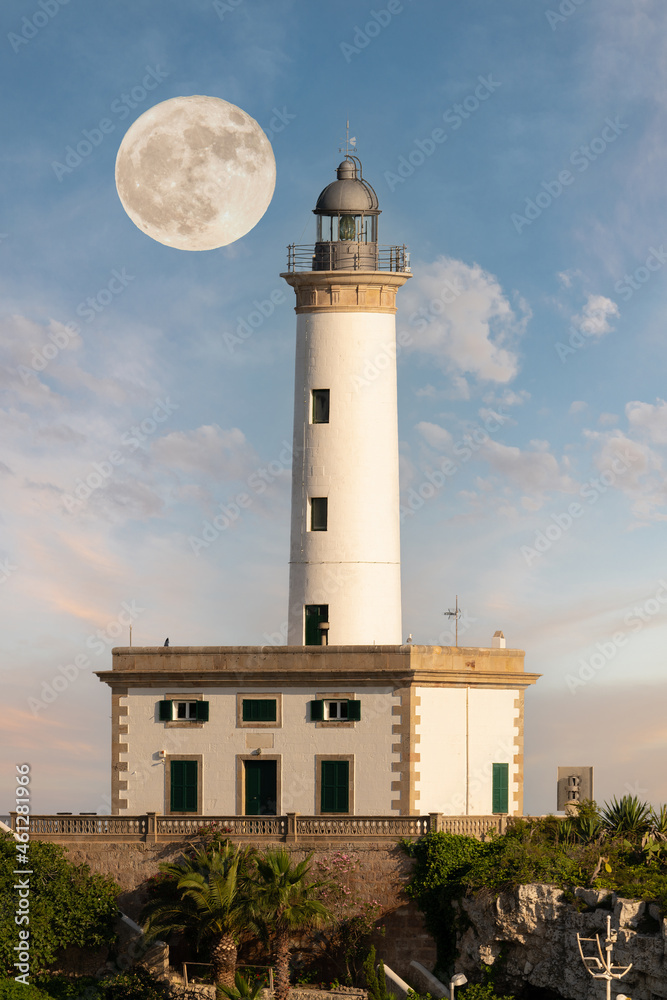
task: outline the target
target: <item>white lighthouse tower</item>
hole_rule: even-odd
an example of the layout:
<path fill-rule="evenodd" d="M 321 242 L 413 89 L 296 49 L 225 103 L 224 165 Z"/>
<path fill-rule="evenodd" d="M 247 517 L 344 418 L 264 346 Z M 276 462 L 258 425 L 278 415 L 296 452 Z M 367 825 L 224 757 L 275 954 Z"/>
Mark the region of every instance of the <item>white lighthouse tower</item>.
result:
<path fill-rule="evenodd" d="M 397 291 L 411 275 L 404 246 L 381 246 L 378 242 L 379 199 L 363 176 L 360 160 L 348 152 L 336 171 L 338 178 L 321 192 L 316 205 L 317 233 L 315 246 L 289 248 L 288 272 L 282 275 L 295 290 L 297 322 L 289 602 L 288 645 L 398 645 L 402 643 L 401 605 L 395 305 Z"/>

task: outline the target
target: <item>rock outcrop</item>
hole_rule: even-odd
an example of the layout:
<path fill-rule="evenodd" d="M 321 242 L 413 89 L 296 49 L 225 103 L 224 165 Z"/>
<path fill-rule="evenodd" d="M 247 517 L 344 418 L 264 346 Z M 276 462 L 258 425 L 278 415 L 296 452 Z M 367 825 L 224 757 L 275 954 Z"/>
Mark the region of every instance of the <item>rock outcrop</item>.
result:
<path fill-rule="evenodd" d="M 568 1000 L 582 1000 L 605 995 L 605 982 L 595 984 L 581 961 L 577 944 L 577 932 L 584 937 L 606 936 L 608 915 L 612 918 L 611 927 L 619 933 L 613 952 L 614 965 L 633 966 L 620 982 L 612 985 L 613 995 L 621 991 L 636 1000 L 656 1000 L 667 997 L 667 919 L 662 919 L 657 905 L 624 899 L 608 891 L 575 889 L 576 902 L 569 902 L 564 891 L 552 886 L 529 883 L 497 898 L 481 894 L 474 898 L 465 898 L 458 904 L 461 926 L 458 942 L 460 956 L 456 969 L 469 975 L 477 973 L 482 963 L 496 967 L 497 983 L 507 991 L 530 996 L 530 988 L 549 990 Z"/>

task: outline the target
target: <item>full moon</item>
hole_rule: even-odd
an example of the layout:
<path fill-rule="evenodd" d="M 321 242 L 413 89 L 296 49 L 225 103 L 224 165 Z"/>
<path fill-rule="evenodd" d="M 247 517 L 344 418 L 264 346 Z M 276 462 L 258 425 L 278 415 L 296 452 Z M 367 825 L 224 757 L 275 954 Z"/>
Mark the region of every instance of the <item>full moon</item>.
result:
<path fill-rule="evenodd" d="M 123 137 L 116 160 L 115 176 L 118 195 L 127 214 L 139 229 L 158 242 L 182 250 L 198 251 L 215 249 L 232 243 L 248 233 L 263 216 L 271 200 L 275 186 L 276 168 L 271 144 L 257 122 L 240 108 L 219 98 L 207 96 L 174 97 L 154 106 L 139 117 Z"/>

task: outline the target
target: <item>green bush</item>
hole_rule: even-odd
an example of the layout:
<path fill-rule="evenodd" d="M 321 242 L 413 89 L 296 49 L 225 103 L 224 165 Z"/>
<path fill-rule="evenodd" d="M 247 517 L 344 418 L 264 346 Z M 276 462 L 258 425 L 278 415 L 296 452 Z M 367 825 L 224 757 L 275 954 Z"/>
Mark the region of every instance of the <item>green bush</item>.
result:
<path fill-rule="evenodd" d="M 492 983 L 484 984 L 471 984 L 462 989 L 458 990 L 456 995 L 461 1000 L 515 1000 L 514 996 L 497 994 Z"/>
<path fill-rule="evenodd" d="M 505 835 L 493 835 L 485 842 L 444 833 L 431 833 L 415 842 L 404 842 L 403 847 L 416 861 L 406 892 L 419 904 L 438 947 L 437 969 L 446 977 L 455 964 L 457 934 L 466 928 L 466 916 L 457 904 L 464 895 L 485 892 L 495 896 L 524 884 L 543 883 L 564 889 L 567 901 L 574 902 L 573 888 L 580 886 L 613 891 L 624 897 L 656 903 L 667 913 L 667 847 L 662 830 L 667 827 L 667 808 L 656 810 L 627 795 L 619 801 L 615 800 L 600 813 L 594 801 L 583 803 L 577 816 L 564 820 L 551 816 L 530 820 L 518 818 L 511 820 Z"/>
<path fill-rule="evenodd" d="M 70 945 L 93 949 L 114 942 L 117 911 L 116 899 L 120 890 L 113 879 L 91 872 L 87 865 L 74 865 L 67 859 L 65 849 L 59 845 L 32 840 L 27 846 L 25 869 L 34 872 L 30 876 L 30 962 L 32 971 L 37 972 L 55 961 L 58 951 Z M 13 974 L 14 948 L 18 941 L 18 929 L 14 921 L 17 899 L 14 887 L 18 876 L 13 873 L 16 868 L 17 844 L 9 834 L 1 834 L 0 839 L 0 968 L 5 974 Z"/>
<path fill-rule="evenodd" d="M 48 995 L 32 984 L 25 985 L 15 981 L 13 978 L 0 981 L 0 1000 L 48 1000 Z"/>
<path fill-rule="evenodd" d="M 34 1000 L 50 999 L 55 1000 L 169 1000 L 175 995 L 169 984 L 159 981 L 144 969 L 139 968 L 133 971 L 121 973 L 111 978 L 99 979 L 92 977 L 73 977 L 57 974 L 42 973 L 34 978 L 34 985 L 29 988 L 39 989 L 34 996 Z M 20 996 L 28 1000 L 33 1000 L 32 995 L 26 993 L 6 994 L 14 1000 Z M 4 994 L 0 993 L 0 1000 L 4 1000 Z"/>
<path fill-rule="evenodd" d="M 103 995 L 100 991 L 99 981 L 92 977 L 73 977 L 60 974 L 43 973 L 34 977 L 34 984 L 42 990 L 42 994 L 55 1000 L 102 1000 Z"/>

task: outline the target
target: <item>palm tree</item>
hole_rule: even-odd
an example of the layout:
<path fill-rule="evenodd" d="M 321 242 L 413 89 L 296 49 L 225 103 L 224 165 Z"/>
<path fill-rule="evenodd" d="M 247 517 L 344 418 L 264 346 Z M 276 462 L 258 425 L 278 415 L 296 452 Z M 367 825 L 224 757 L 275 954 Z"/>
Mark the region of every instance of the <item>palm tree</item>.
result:
<path fill-rule="evenodd" d="M 290 988 L 289 977 L 289 953 L 292 934 L 307 927 L 319 927 L 332 918 L 331 912 L 317 897 L 321 889 L 327 884 L 323 881 L 308 883 L 307 878 L 311 868 L 312 853 L 301 862 L 293 864 L 290 855 L 284 848 L 276 849 L 267 849 L 263 856 L 257 856 L 253 881 L 256 891 L 251 906 L 254 925 L 262 937 L 272 942 L 275 965 L 275 1000 L 286 1000 Z"/>
<path fill-rule="evenodd" d="M 236 962 L 239 939 L 248 928 L 248 907 L 252 892 L 249 872 L 252 850 L 247 848 L 243 849 L 226 842 L 209 850 L 193 849 L 192 855 L 175 864 L 160 864 L 160 871 L 174 882 L 173 890 L 167 895 L 163 893 L 146 904 L 142 912 L 147 939 L 152 940 L 163 934 L 186 931 L 194 933 L 198 947 L 205 943 L 209 943 L 215 983 L 234 989 Z"/>

